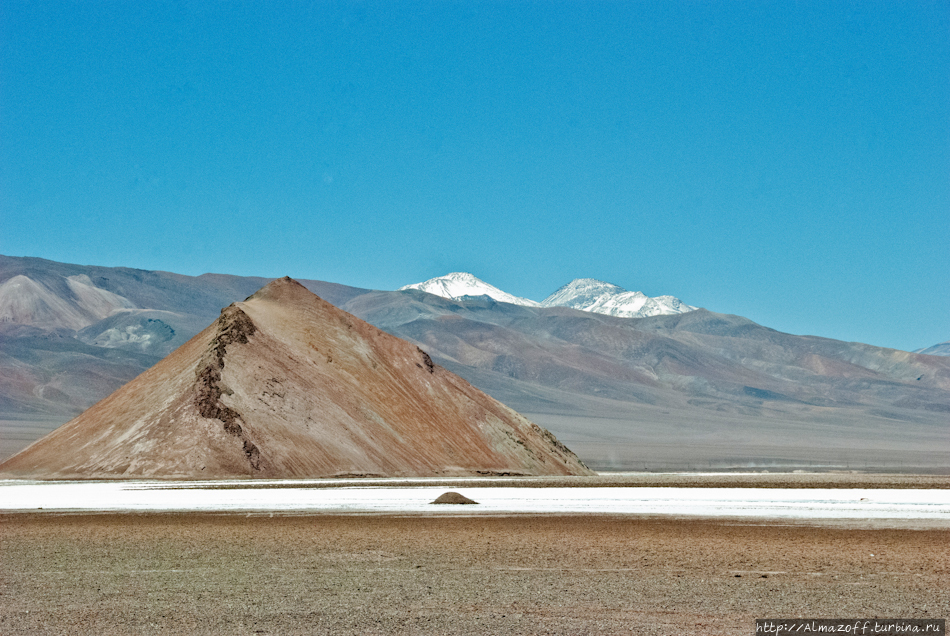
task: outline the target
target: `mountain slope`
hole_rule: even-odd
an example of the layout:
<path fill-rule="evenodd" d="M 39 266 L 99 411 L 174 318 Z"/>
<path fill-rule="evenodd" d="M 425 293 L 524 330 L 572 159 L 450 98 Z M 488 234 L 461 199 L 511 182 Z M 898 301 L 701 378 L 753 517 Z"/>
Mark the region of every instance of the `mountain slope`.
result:
<path fill-rule="evenodd" d="M 129 384 L 0 466 L 7 475 L 47 478 L 150 477 L 154 478 L 317 477 L 352 473 L 394 476 L 489 474 L 589 474 L 588 470 L 554 437 L 453 374 L 433 364 L 429 356 L 411 344 L 391 336 L 318 298 L 292 279 L 275 280 L 243 302 L 231 304 L 212 325 Z"/>
<path fill-rule="evenodd" d="M 749 404 L 760 403 L 765 395 L 818 406 L 884 406 L 889 398 L 901 403 L 902 408 L 937 411 L 950 410 L 950 365 L 932 357 L 823 338 L 785 334 L 763 327 L 747 319 L 701 310 L 676 315 L 626 319 L 561 308 L 521 308 L 475 301 L 443 301 L 427 303 L 378 292 L 355 298 L 344 306 L 385 329 L 423 344 L 428 350 L 451 361 L 485 370 L 492 369 L 514 379 L 540 382 L 568 391 L 584 378 L 587 394 L 636 395 L 650 388 Z"/>
<path fill-rule="evenodd" d="M 128 299 L 95 286 L 86 274 L 62 277 L 51 286 L 21 274 L 12 277 L 0 284 L 0 323 L 25 324 L 46 328 L 81 329 L 122 309 L 131 309 L 135 307 Z"/>
<path fill-rule="evenodd" d="M 598 468 L 683 470 L 700 465 L 710 468 L 765 466 L 846 468 L 859 465 L 891 470 L 930 470 L 950 466 L 950 363 L 939 358 L 853 343 L 781 333 L 740 317 L 700 310 L 676 315 L 626 319 L 558 307 L 546 308 L 518 307 L 482 299 L 461 301 L 376 292 L 353 298 L 345 307 L 392 333 L 418 343 L 439 362 L 555 432 L 590 465 Z"/>

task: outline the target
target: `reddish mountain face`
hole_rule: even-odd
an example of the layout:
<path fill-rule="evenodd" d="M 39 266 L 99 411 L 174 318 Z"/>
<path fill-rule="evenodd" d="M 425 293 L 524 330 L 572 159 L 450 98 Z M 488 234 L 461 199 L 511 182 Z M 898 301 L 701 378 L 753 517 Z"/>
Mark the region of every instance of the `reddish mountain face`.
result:
<path fill-rule="evenodd" d="M 293 280 L 285 278 L 270 283 L 245 301 L 228 306 L 214 323 L 143 374 L 68 423 L 0 465 L 6 476 L 42 478 L 137 478 L 318 477 L 340 475 L 420 476 L 494 474 L 561 475 L 591 473 L 573 454 L 549 433 L 436 364 L 416 346 L 385 333 L 324 301 Z"/>

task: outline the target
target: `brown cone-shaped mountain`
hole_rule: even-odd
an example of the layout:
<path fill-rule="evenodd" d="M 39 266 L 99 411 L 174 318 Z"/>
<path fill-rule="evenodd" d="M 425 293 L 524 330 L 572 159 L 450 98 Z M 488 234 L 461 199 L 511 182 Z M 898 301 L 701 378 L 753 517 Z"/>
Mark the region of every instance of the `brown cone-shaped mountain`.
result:
<path fill-rule="evenodd" d="M 248 299 L 225 308 L 215 322 L 148 371 L 0 466 L 5 475 L 40 478 L 142 478 L 315 477 L 341 475 L 417 476 L 487 474 L 561 475 L 591 473 L 576 456 L 546 431 L 433 362 L 425 352 L 329 304 L 287 277 L 270 283 Z"/>

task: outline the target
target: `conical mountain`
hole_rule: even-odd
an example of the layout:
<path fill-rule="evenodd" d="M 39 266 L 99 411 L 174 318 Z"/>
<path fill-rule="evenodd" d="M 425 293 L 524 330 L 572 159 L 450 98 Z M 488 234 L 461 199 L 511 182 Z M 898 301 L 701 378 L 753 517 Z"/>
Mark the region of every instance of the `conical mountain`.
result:
<path fill-rule="evenodd" d="M 329 304 L 289 278 L 274 281 L 243 302 L 226 307 L 214 323 L 139 377 L 1 465 L 6 476 L 45 478 L 143 478 L 315 477 L 341 475 L 424 476 L 430 475 L 511 474 L 544 475 L 589 474 L 589 470 L 552 435 L 438 365 L 414 345 L 390 335 Z"/>

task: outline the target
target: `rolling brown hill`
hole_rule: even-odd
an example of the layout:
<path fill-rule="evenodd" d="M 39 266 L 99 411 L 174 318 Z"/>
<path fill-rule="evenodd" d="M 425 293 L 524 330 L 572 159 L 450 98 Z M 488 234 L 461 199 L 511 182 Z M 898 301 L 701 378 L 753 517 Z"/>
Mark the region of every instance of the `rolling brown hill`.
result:
<path fill-rule="evenodd" d="M 0 465 L 5 476 L 41 478 L 136 478 L 319 477 L 339 475 L 421 476 L 493 474 L 553 475 L 588 474 L 589 470 L 552 435 L 433 362 L 420 348 L 386 333 L 331 305 L 288 277 L 270 283 L 246 300 L 226 307 L 216 321 L 156 365 L 73 420 Z"/>

